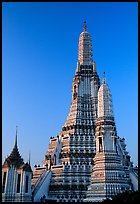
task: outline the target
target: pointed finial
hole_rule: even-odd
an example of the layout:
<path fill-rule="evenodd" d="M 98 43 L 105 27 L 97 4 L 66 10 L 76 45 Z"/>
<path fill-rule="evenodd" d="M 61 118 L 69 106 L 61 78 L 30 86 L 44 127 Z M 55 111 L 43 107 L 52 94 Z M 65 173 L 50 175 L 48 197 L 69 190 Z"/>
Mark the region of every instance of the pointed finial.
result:
<path fill-rule="evenodd" d="M 86 30 L 87 26 L 86 25 L 86 21 L 84 21 L 84 33 Z"/>
<path fill-rule="evenodd" d="M 106 84 L 105 72 L 103 72 L 104 78 L 103 76 L 102 83 L 105 84 Z"/>
<path fill-rule="evenodd" d="M 30 150 L 29 153 L 29 159 L 28 163 L 30 166 Z"/>
<path fill-rule="evenodd" d="M 16 126 L 16 135 L 15 142 L 15 146 L 17 146 L 17 130 L 18 126 Z"/>

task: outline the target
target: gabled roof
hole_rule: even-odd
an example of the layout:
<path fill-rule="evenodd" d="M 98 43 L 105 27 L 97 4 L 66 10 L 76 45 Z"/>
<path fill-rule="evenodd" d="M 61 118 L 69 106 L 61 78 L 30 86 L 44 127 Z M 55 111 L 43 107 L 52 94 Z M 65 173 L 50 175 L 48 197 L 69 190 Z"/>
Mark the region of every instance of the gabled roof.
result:
<path fill-rule="evenodd" d="M 12 151 L 10 155 L 6 158 L 2 167 L 10 167 L 12 165 L 17 166 L 15 167 L 20 168 L 23 164 L 24 166 L 24 162 L 23 159 L 22 159 L 20 154 L 18 150 L 17 143 L 16 141 Z"/>
<path fill-rule="evenodd" d="M 7 168 L 13 166 L 14 166 L 19 169 L 24 169 L 22 170 L 27 171 L 32 172 L 30 164 L 27 162 L 28 163 L 24 163 L 23 159 L 20 154 L 18 149 L 17 142 L 17 131 L 16 133 L 16 137 L 14 146 L 11 153 L 5 160 L 2 166 L 2 168 Z"/>

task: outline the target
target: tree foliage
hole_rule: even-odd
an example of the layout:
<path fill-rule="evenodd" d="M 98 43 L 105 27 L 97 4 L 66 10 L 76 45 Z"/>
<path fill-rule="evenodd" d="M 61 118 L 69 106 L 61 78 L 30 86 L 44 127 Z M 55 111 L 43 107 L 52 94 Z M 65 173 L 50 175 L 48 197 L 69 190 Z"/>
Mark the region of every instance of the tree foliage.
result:
<path fill-rule="evenodd" d="M 138 203 L 138 191 L 132 191 L 134 192 L 130 191 L 129 192 L 127 191 L 116 195 L 112 197 L 112 200 L 108 199 L 105 200 L 101 203 L 120 203 L 118 204 L 123 203 L 129 204 L 136 203 L 134 204 Z"/>

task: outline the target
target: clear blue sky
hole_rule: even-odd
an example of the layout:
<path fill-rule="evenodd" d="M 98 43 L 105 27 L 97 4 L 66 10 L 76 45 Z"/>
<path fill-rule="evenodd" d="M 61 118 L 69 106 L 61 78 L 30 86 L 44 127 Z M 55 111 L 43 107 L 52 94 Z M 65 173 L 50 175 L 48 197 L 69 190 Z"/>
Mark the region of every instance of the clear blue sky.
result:
<path fill-rule="evenodd" d="M 93 57 L 96 62 L 97 72 L 102 80 L 104 70 L 106 73 L 107 82 L 112 92 L 115 117 L 118 135 L 126 139 L 127 151 L 131 154 L 131 159 L 136 166 L 138 162 L 138 3 L 127 3 L 89 2 L 63 2 L 28 3 L 3 3 L 2 6 L 2 161 L 10 153 L 13 147 L 15 138 L 16 124 L 18 127 L 18 142 L 19 150 L 25 162 L 28 160 L 29 150 L 31 154 L 31 164 L 41 164 L 45 154 L 48 148 L 50 136 L 56 136 L 65 122 L 70 108 L 72 81 L 75 73 L 78 56 L 78 44 L 79 36 L 83 29 L 83 21 L 87 20 L 87 31 L 91 34 L 93 42 Z"/>

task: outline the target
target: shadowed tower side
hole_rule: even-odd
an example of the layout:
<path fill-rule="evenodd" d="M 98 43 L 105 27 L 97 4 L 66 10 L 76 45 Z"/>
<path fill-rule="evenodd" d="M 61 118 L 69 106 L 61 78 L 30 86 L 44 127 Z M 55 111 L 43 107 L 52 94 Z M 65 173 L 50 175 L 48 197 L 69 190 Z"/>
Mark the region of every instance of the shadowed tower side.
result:
<path fill-rule="evenodd" d="M 120 143 L 120 139 L 117 135 L 116 127 L 114 117 L 112 101 L 112 96 L 109 88 L 106 82 L 106 78 L 103 78 L 101 86 L 98 93 L 98 118 L 96 124 L 96 154 L 94 158 L 94 163 L 93 172 L 91 176 L 91 183 L 88 188 L 87 197 L 84 201 L 94 202 L 101 201 L 107 198 L 111 198 L 112 196 L 127 190 L 131 190 L 130 179 L 129 174 L 124 170 L 123 161 L 121 158 L 121 153 L 119 149 L 121 148 Z M 128 168 L 127 164 L 125 168 Z"/>

